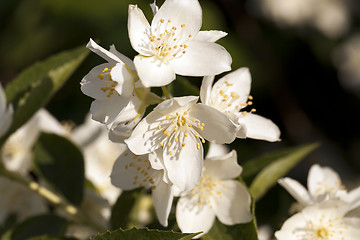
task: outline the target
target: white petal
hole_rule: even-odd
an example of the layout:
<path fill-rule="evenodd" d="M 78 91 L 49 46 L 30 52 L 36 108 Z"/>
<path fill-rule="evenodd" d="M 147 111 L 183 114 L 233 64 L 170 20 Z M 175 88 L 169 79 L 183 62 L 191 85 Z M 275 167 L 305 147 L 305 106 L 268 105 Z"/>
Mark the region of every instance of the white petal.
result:
<path fill-rule="evenodd" d="M 13 117 L 13 108 L 11 104 L 10 103 L 6 112 L 0 114 L 3 114 L 0 117 L 0 137 L 2 137 L 9 129 L 12 123 Z"/>
<path fill-rule="evenodd" d="M 86 95 L 91 97 L 95 99 L 103 100 L 107 99 L 108 92 L 107 91 L 105 92 L 100 89 L 104 87 L 108 79 L 100 80 L 98 76 L 102 73 L 102 70 L 109 67 L 109 64 L 102 64 L 95 67 L 86 75 L 84 77 L 80 82 L 81 86 L 81 91 Z"/>
<path fill-rule="evenodd" d="M 165 63 L 159 60 L 155 57 L 147 57 L 139 55 L 134 58 L 134 63 L 136 67 L 138 75 L 142 83 L 146 87 L 155 87 L 164 86 L 170 83 L 175 79 L 175 73 L 171 65 Z"/>
<path fill-rule="evenodd" d="M 163 156 L 165 167 L 167 170 L 170 181 L 178 188 L 183 191 L 189 191 L 199 182 L 203 166 L 203 150 L 202 145 L 199 140 L 192 135 L 194 134 L 189 134 L 188 137 L 184 137 L 185 146 L 183 147 L 179 144 L 173 144 L 169 147 L 165 146 Z M 174 149 L 173 146 L 179 146 L 179 149 Z M 200 145 L 200 149 L 197 149 L 198 142 Z M 174 140 L 170 139 L 170 142 L 174 142 Z M 170 155 L 170 151 L 174 152 Z"/>
<path fill-rule="evenodd" d="M 159 9 L 157 5 L 156 4 L 156 0 L 153 0 L 155 1 L 151 4 L 150 5 L 151 9 L 152 7 L 153 15 L 155 15 Z"/>
<path fill-rule="evenodd" d="M 155 189 L 152 190 L 152 197 L 155 210 L 157 217 L 159 221 L 164 227 L 168 227 L 168 218 L 171 208 L 173 200 L 173 197 L 171 185 L 164 183 L 166 182 L 160 181 L 160 183 L 156 185 Z"/>
<path fill-rule="evenodd" d="M 164 136 L 157 128 L 159 124 L 158 121 L 164 116 L 154 111 L 150 113 L 136 126 L 131 135 L 130 138 L 126 139 L 125 142 L 128 146 L 130 150 L 136 154 L 140 155 L 150 153 L 154 151 L 160 147 L 160 142 L 163 140 Z"/>
<path fill-rule="evenodd" d="M 200 90 L 200 98 L 201 102 L 207 105 L 210 105 L 211 107 L 211 91 L 213 83 L 215 76 L 205 76 L 202 81 L 201 87 Z"/>
<path fill-rule="evenodd" d="M 360 186 L 350 191 L 345 197 L 341 198 L 343 200 L 351 204 L 351 208 L 353 209 L 359 207 L 360 207 Z"/>
<path fill-rule="evenodd" d="M 129 98 L 133 95 L 134 87 L 134 80 L 132 74 L 130 73 L 128 68 L 122 63 L 117 63 L 111 70 L 111 76 L 112 80 L 117 82 L 116 86 L 114 88 L 121 96 Z"/>
<path fill-rule="evenodd" d="M 128 66 L 131 70 L 135 70 L 135 67 L 133 61 L 129 58 L 121 53 L 117 51 L 116 47 L 113 45 L 111 45 L 109 51 L 119 58 L 122 62 Z"/>
<path fill-rule="evenodd" d="M 294 235 L 294 231 L 297 229 L 306 229 L 306 225 L 307 221 L 301 213 L 298 213 L 287 219 L 283 225 L 280 230 L 275 232 L 275 236 L 277 240 L 296 240 L 296 236 Z"/>
<path fill-rule="evenodd" d="M 221 195 L 214 194 L 214 199 L 217 204 L 213 206 L 215 213 L 221 223 L 228 225 L 231 225 L 248 222 L 252 220 L 252 216 L 250 211 L 251 199 L 250 195 L 248 191 L 245 186 L 238 181 L 230 180 L 225 180 L 227 181 L 222 181 L 221 186 L 222 184 L 225 190 Z"/>
<path fill-rule="evenodd" d="M 203 233 L 207 233 L 211 228 L 213 224 L 215 219 L 215 215 L 213 209 L 211 209 L 209 205 L 205 205 L 201 206 L 200 204 L 193 203 L 191 197 L 181 197 L 178 202 L 176 208 L 176 217 L 177 223 L 182 232 L 187 233 L 193 233 L 202 231 Z M 197 238 L 201 236 L 202 235 L 198 235 Z"/>
<path fill-rule="evenodd" d="M 205 124 L 202 131 L 199 129 L 198 131 L 206 140 L 220 144 L 227 143 L 231 143 L 236 137 L 236 127 L 229 119 L 226 114 L 219 111 L 209 106 L 199 103 L 189 110 L 189 116 L 193 117 L 200 120 L 201 122 Z"/>
<path fill-rule="evenodd" d="M 240 113 L 238 119 L 238 123 L 246 127 L 246 137 L 254 139 L 264 140 L 272 142 L 276 141 L 280 141 L 280 131 L 276 124 L 275 124 L 270 120 L 268 119 L 253 113 L 249 113 L 244 116 L 244 115 Z"/>
<path fill-rule="evenodd" d="M 157 174 L 152 168 L 148 169 L 150 165 L 149 161 L 147 161 L 147 155 L 141 156 L 136 156 L 127 149 L 119 156 L 114 165 L 110 176 L 112 184 L 117 187 L 124 190 L 131 190 L 141 186 L 148 187 L 152 185 L 150 182 L 145 180 L 145 179 Z M 144 173 L 146 173 L 146 178 L 144 174 Z M 143 170 L 143 173 L 140 172 Z"/>
<path fill-rule="evenodd" d="M 210 158 L 206 158 L 204 164 L 206 174 L 207 174 L 213 178 L 224 179 L 232 179 L 237 177 L 241 174 L 242 170 L 241 166 L 238 164 L 237 159 L 237 155 L 235 150 L 232 150 L 232 151 L 224 155 Z"/>
<path fill-rule="evenodd" d="M 227 154 L 228 152 L 229 154 L 229 149 L 226 145 L 211 143 L 210 142 L 209 147 L 206 157 L 207 158 L 219 157 Z"/>
<path fill-rule="evenodd" d="M 244 107 L 242 104 L 246 103 L 250 92 L 251 84 L 251 76 L 248 68 L 240 68 L 228 74 L 223 77 L 216 82 L 213 87 L 211 93 L 211 105 L 221 111 L 225 111 L 233 113 L 240 111 Z"/>
<path fill-rule="evenodd" d="M 159 104 L 154 108 L 154 111 L 158 112 L 164 115 L 177 111 L 182 112 L 182 109 L 186 109 L 184 111 L 191 107 L 195 105 L 198 100 L 198 96 L 185 96 L 183 97 L 177 97 L 166 100 Z"/>
<path fill-rule="evenodd" d="M 315 198 L 327 193 L 331 193 L 336 194 L 337 191 L 340 190 L 341 186 L 341 180 L 339 176 L 335 171 L 328 167 L 322 167 L 317 164 L 315 164 L 309 169 L 307 184 L 308 182 L 308 189 L 311 195 Z"/>
<path fill-rule="evenodd" d="M 278 183 L 288 191 L 290 195 L 292 195 L 301 205 L 306 206 L 312 204 L 313 202 L 307 190 L 298 182 L 297 181 L 290 178 L 283 178 L 278 180 Z"/>
<path fill-rule="evenodd" d="M 38 125 L 40 130 L 47 133 L 53 133 L 62 136 L 64 136 L 68 134 L 68 131 L 63 127 L 59 121 L 46 110 L 42 108 L 43 109 L 38 110 L 38 111 L 35 116 L 38 120 Z"/>
<path fill-rule="evenodd" d="M 161 149 L 157 149 L 157 150 L 149 154 L 149 162 L 150 162 L 153 169 L 158 170 L 164 170 L 165 168 L 163 158 L 163 150 Z"/>
<path fill-rule="evenodd" d="M 102 100 L 94 100 L 91 105 L 90 110 L 93 119 L 99 122 L 107 124 L 111 123 L 126 106 L 127 106 L 129 99 L 125 98 L 122 97 L 114 94 L 114 95 L 109 98 L 109 99 L 101 101 Z"/>
<path fill-rule="evenodd" d="M 114 65 L 118 62 L 121 62 L 121 60 L 115 55 L 109 51 L 108 51 L 97 44 L 90 38 L 90 39 L 86 47 L 90 49 L 90 50 L 98 55 L 109 62 L 110 63 Z"/>
<path fill-rule="evenodd" d="M 142 9 L 139 9 L 137 5 L 131 5 L 130 3 L 128 11 L 128 32 L 130 41 L 132 46 L 134 50 L 143 55 L 149 56 L 148 45 L 149 47 L 150 41 L 149 37 L 150 31 L 150 26 L 146 18 L 141 10 Z"/>
<path fill-rule="evenodd" d="M 198 0 L 166 0 L 160 8 L 157 13 L 153 18 L 151 26 L 152 32 L 160 31 L 164 32 L 169 19 L 171 28 L 173 26 L 182 31 L 181 35 L 187 38 L 190 34 L 194 38 L 201 28 L 202 22 L 202 10 Z M 161 25 L 160 22 L 163 18 L 165 24 Z M 181 27 L 182 24 L 185 27 Z"/>
<path fill-rule="evenodd" d="M 170 62 L 176 74 L 188 76 L 208 76 L 220 74 L 220 73 L 231 70 L 232 59 L 229 53 L 221 46 L 215 43 L 209 42 L 204 42 L 192 41 L 186 49 L 186 53 L 181 56 L 174 59 Z"/>
<path fill-rule="evenodd" d="M 200 31 L 196 36 L 194 39 L 194 41 L 200 41 L 211 42 L 215 42 L 224 37 L 228 34 L 227 33 L 222 31 L 212 30 L 210 31 Z"/>

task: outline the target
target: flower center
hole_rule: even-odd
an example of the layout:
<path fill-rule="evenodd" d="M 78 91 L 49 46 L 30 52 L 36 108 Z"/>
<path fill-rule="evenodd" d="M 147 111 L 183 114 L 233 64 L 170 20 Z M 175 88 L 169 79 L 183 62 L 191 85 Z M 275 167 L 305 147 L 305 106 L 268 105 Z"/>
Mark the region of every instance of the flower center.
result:
<path fill-rule="evenodd" d="M 196 144 L 196 149 L 200 151 L 201 147 L 200 142 L 205 143 L 205 139 L 198 133 L 204 130 L 205 124 L 200 122 L 198 119 L 191 118 L 186 111 L 182 113 L 176 112 L 176 114 L 170 115 L 166 115 L 165 119 L 160 122 L 162 123 L 157 126 L 158 132 L 162 135 L 161 138 L 160 146 L 167 149 L 169 155 L 172 155 L 179 151 L 186 146 L 185 141 L 191 133 L 198 141 Z"/>
<path fill-rule="evenodd" d="M 225 186 L 222 182 L 222 181 L 216 178 L 212 178 L 208 175 L 206 174 L 203 176 L 201 176 L 199 184 L 192 189 L 191 192 L 192 197 L 194 200 L 193 204 L 195 204 L 199 206 L 210 205 L 211 209 L 213 207 L 212 204 L 216 204 L 216 205 L 220 204 L 213 198 L 213 196 L 217 196 L 221 199 L 226 190 L 225 191 Z"/>
<path fill-rule="evenodd" d="M 149 38 L 151 42 L 150 45 L 150 51 L 156 56 L 163 61 L 167 62 L 171 60 L 176 57 L 179 57 L 186 53 L 186 48 L 188 47 L 186 44 L 192 36 L 190 35 L 184 37 L 184 29 L 187 25 L 183 24 L 181 26 L 179 30 L 176 26 L 171 26 L 171 20 L 164 21 L 164 19 L 160 19 L 156 28 L 154 32 L 151 32 Z"/>
<path fill-rule="evenodd" d="M 110 98 L 114 93 L 116 85 L 117 87 L 118 82 L 112 79 L 111 74 L 111 70 L 113 67 L 114 66 L 109 66 L 109 68 L 104 68 L 100 74 L 98 76 L 99 79 L 104 82 L 104 87 L 100 87 L 103 92 L 108 94 L 107 97 Z M 117 94 L 120 96 L 120 95 L 118 92 Z"/>

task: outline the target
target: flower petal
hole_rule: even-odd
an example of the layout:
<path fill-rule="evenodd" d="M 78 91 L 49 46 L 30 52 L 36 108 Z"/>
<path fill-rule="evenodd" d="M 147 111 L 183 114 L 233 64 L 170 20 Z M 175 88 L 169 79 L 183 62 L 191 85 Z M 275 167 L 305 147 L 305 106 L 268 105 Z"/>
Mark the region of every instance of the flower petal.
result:
<path fill-rule="evenodd" d="M 129 71 L 125 64 L 121 63 L 118 63 L 112 68 L 110 73 L 111 75 L 112 80 L 117 82 L 116 86 L 114 88 L 118 93 L 124 97 L 128 98 L 132 96 L 134 91 L 134 80 L 132 75 Z"/>
<path fill-rule="evenodd" d="M 147 159 L 147 155 L 143 156 L 135 156 L 128 148 L 119 156 L 114 165 L 110 176 L 112 184 L 117 187 L 124 190 L 131 190 L 142 186 L 147 187 L 151 187 L 152 184 L 148 181 L 146 181 L 146 176 L 148 179 L 152 176 L 156 174 L 152 168 L 148 169 L 151 165 Z M 143 170 L 143 173 L 140 172 Z"/>
<path fill-rule="evenodd" d="M 165 63 L 159 60 L 155 57 L 147 57 L 139 55 L 134 58 L 134 63 L 136 67 L 138 75 L 142 83 L 146 87 L 155 87 L 164 86 L 172 82 L 175 78 L 175 73 L 171 65 Z"/>
<path fill-rule="evenodd" d="M 1 113 L 0 120 L 0 137 L 2 137 L 9 129 L 12 123 L 13 117 L 13 108 L 11 104 L 9 104 L 8 109 L 4 112 Z"/>
<path fill-rule="evenodd" d="M 249 114 L 249 113 L 244 116 L 243 114 L 238 114 L 239 118 L 238 117 L 238 122 L 240 125 L 244 125 L 246 128 L 246 137 L 254 139 L 264 140 L 272 142 L 279 141 L 280 141 L 280 131 L 276 124 L 275 124 L 270 120 L 268 119 L 253 113 Z"/>
<path fill-rule="evenodd" d="M 337 191 L 341 189 L 341 180 L 339 176 L 335 171 L 328 167 L 322 167 L 317 164 L 315 164 L 309 169 L 307 184 L 308 182 L 308 189 L 311 195 L 315 198 L 328 193 L 336 194 Z"/>
<path fill-rule="evenodd" d="M 221 111 L 225 111 L 234 113 L 239 111 L 246 105 L 242 105 L 247 102 L 250 91 L 251 85 L 251 76 L 248 68 L 240 68 L 228 74 L 223 77 L 216 82 L 213 87 L 211 93 L 211 105 Z"/>
<path fill-rule="evenodd" d="M 168 218 L 171 208 L 173 200 L 173 197 L 171 185 L 168 184 L 162 181 L 161 180 L 152 191 L 152 197 L 155 210 L 157 217 L 159 221 L 164 227 L 168 227 Z"/>
<path fill-rule="evenodd" d="M 90 38 L 90 39 L 86 47 L 90 49 L 90 50 L 98 55 L 107 61 L 111 64 L 115 65 L 118 62 L 122 62 L 118 57 L 109 51 L 103 48 L 97 44 Z"/>
<path fill-rule="evenodd" d="M 128 31 L 130 42 L 134 50 L 143 55 L 147 56 L 151 56 L 151 54 L 148 50 L 148 48 L 147 48 L 150 43 L 150 38 L 149 40 L 150 32 L 150 27 L 149 23 L 143 13 L 141 9 L 136 5 L 131 5 L 130 3 L 128 10 Z"/>
<path fill-rule="evenodd" d="M 183 97 L 177 97 L 166 100 L 159 104 L 154 108 L 154 111 L 158 112 L 164 115 L 177 111 L 181 111 L 186 108 L 186 110 L 191 107 L 195 105 L 198 100 L 198 97 L 196 96 L 185 96 Z"/>
<path fill-rule="evenodd" d="M 297 201 L 299 203 L 303 206 L 306 206 L 312 204 L 313 202 L 308 192 L 305 187 L 304 187 L 297 181 L 290 178 L 283 178 L 278 180 L 278 183 L 288 191 L 290 195 L 292 195 Z"/>
<path fill-rule="evenodd" d="M 139 155 L 150 153 L 154 151 L 160 147 L 160 142 L 164 139 L 164 134 L 157 129 L 160 119 L 165 117 L 157 112 L 153 111 L 146 116 L 135 128 L 129 138 L 124 141 L 128 146 L 131 151 L 136 154 Z"/>
<path fill-rule="evenodd" d="M 135 70 L 135 67 L 133 61 L 129 58 L 121 53 L 117 51 L 116 47 L 113 44 L 112 46 L 111 44 L 109 52 L 110 51 L 112 53 L 117 57 L 132 70 Z"/>
<path fill-rule="evenodd" d="M 201 31 L 195 36 L 194 41 L 214 42 L 215 42 L 224 37 L 228 34 L 227 33 L 222 31 L 215 30 L 212 30 L 208 31 Z"/>
<path fill-rule="evenodd" d="M 211 107 L 204 104 L 199 103 L 189 110 L 189 116 L 193 117 L 200 120 L 201 122 L 205 124 L 202 131 L 199 129 L 198 131 L 206 140 L 220 144 L 227 143 L 231 143 L 236 137 L 236 127 L 229 119 L 226 114 L 219 111 Z"/>
<path fill-rule="evenodd" d="M 168 177 L 173 184 L 178 188 L 183 191 L 189 191 L 199 182 L 203 166 L 203 150 L 202 145 L 199 140 L 193 134 L 189 134 L 188 137 L 184 137 L 185 146 L 183 147 L 179 144 L 173 144 L 169 147 L 165 146 L 163 156 L 165 167 L 168 173 Z M 169 142 L 175 142 L 171 138 Z M 174 155 L 170 155 L 170 151 L 172 151 Z M 197 148 L 199 142 L 200 149 Z M 175 149 L 176 146 L 179 149 Z"/>
<path fill-rule="evenodd" d="M 167 24 L 160 25 L 163 19 L 166 24 L 170 20 L 171 27 L 173 26 L 182 31 L 180 34 L 186 38 L 190 35 L 194 38 L 201 28 L 202 22 L 202 10 L 198 0 L 166 0 L 157 12 L 153 19 L 151 24 L 151 28 L 152 32 L 160 31 L 164 32 Z"/>
<path fill-rule="evenodd" d="M 127 105 L 129 100 L 120 96 L 114 94 L 113 96 L 106 100 L 94 100 L 91 105 L 90 110 L 90 111 L 92 115 L 92 119 L 102 123 L 107 124 L 111 123 L 118 115 Z"/>
<path fill-rule="evenodd" d="M 215 76 L 205 76 L 202 81 L 201 87 L 200 90 L 200 98 L 201 102 L 207 105 L 210 105 L 211 107 L 211 91 L 213 83 Z"/>
<path fill-rule="evenodd" d="M 232 151 L 224 155 L 210 158 L 206 158 L 204 164 L 206 174 L 207 174 L 213 178 L 222 179 L 232 179 L 237 177 L 241 174 L 242 170 L 241 166 L 237 163 L 237 155 L 235 150 L 232 150 Z"/>
<path fill-rule="evenodd" d="M 220 74 L 220 73 L 231 70 L 232 59 L 229 53 L 221 46 L 215 43 L 209 42 L 204 42 L 192 41 L 186 49 L 186 53 L 179 57 L 175 58 L 170 62 L 176 74 L 188 76 L 208 76 Z"/>
<path fill-rule="evenodd" d="M 252 216 L 250 211 L 251 199 L 250 194 L 244 185 L 238 181 L 230 180 L 226 180 L 221 183 L 226 191 L 221 195 L 214 194 L 214 199 L 217 204 L 213 206 L 215 213 L 221 223 L 228 225 L 231 225 L 248 222 L 252 220 Z"/>
<path fill-rule="evenodd" d="M 207 233 L 211 228 L 213 224 L 215 219 L 215 215 L 213 209 L 211 209 L 209 205 L 203 205 L 197 204 L 193 202 L 191 196 L 186 197 L 181 197 L 178 202 L 176 208 L 176 217 L 177 223 L 182 232 L 187 233 L 193 233 L 202 231 L 203 233 Z M 201 236 L 202 234 L 195 237 L 197 238 Z"/>
<path fill-rule="evenodd" d="M 229 154 L 229 149 L 226 145 L 211 143 L 210 142 L 209 147 L 206 157 L 207 158 L 219 157 L 227 154 L 228 152 Z"/>

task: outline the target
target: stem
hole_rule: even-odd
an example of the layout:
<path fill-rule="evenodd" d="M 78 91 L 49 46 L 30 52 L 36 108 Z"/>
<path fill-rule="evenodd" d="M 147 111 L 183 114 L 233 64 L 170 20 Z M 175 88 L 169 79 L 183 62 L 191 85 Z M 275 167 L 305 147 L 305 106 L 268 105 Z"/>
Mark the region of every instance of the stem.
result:
<path fill-rule="evenodd" d="M 102 228 L 90 218 L 88 216 L 84 211 L 71 204 L 66 200 L 48 189 L 40 185 L 36 182 L 28 180 L 22 176 L 14 172 L 7 170 L 3 164 L 1 157 L 0 160 L 0 175 L 23 185 L 27 187 L 42 197 L 61 208 L 68 214 L 74 217 L 78 223 L 86 224 L 91 227 L 100 232 L 107 230 Z"/>
<path fill-rule="evenodd" d="M 166 86 L 163 86 L 161 87 L 164 95 L 167 99 L 170 99 L 170 96 L 167 90 Z"/>

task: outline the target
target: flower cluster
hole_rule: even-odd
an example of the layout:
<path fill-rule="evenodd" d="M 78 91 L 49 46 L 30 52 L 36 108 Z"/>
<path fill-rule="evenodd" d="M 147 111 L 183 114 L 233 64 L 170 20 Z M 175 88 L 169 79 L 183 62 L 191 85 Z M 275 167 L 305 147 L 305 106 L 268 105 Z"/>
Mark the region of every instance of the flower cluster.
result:
<path fill-rule="evenodd" d="M 297 201 L 295 208 L 299 212 L 286 220 L 281 229 L 274 234 L 278 240 L 293 240 L 314 239 L 319 240 L 326 239 L 330 240 L 341 239 L 358 239 L 360 232 L 359 228 L 360 224 L 360 214 L 356 209 L 360 207 L 360 186 L 349 192 L 342 184 L 341 180 L 337 173 L 328 167 L 322 167 L 316 164 L 310 168 L 308 179 L 308 191 L 298 182 L 290 178 L 283 178 L 278 181 Z"/>
<path fill-rule="evenodd" d="M 204 160 L 204 145 L 208 140 L 211 146 L 231 143 L 237 138 L 250 138 L 271 141 L 279 141 L 280 131 L 272 121 L 256 114 L 255 109 L 251 107 L 253 98 L 250 94 L 251 78 L 248 68 L 241 68 L 221 78 L 214 84 L 215 75 L 231 70 L 232 57 L 224 48 L 215 42 L 227 34 L 221 31 L 200 31 L 202 23 L 202 10 L 198 0 L 166 0 L 160 8 L 152 4 L 154 16 L 150 25 L 138 6 L 130 4 L 128 15 L 128 31 L 131 45 L 138 54 L 133 61 L 117 51 L 113 45 L 108 51 L 90 39 L 87 47 L 108 62 L 93 68 L 81 81 L 81 91 L 94 99 L 90 109 L 93 119 L 106 125 L 109 130 L 109 137 L 113 142 L 125 143 L 127 148 L 116 160 L 111 175 L 112 184 L 124 190 L 129 190 L 141 187 L 151 189 L 155 210 L 160 223 L 164 226 L 168 226 L 168 217 L 175 197 L 179 197 L 176 209 L 176 218 L 180 229 L 184 232 L 209 231 L 216 216 L 222 224 L 230 225 L 248 222 L 253 218 L 250 212 L 251 197 L 246 187 L 238 181 L 233 179 L 239 177 L 242 170 L 237 161 L 236 151 L 218 153 L 214 155 L 210 155 Z M 193 96 L 171 97 L 165 87 L 176 79 L 176 75 L 203 77 L 200 96 Z M 161 87 L 165 97 L 157 96 L 151 91 L 151 87 Z M 156 105 L 151 112 L 145 115 L 147 106 Z"/>

